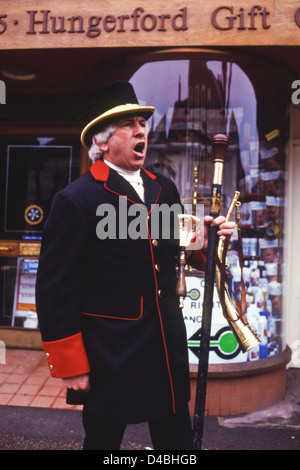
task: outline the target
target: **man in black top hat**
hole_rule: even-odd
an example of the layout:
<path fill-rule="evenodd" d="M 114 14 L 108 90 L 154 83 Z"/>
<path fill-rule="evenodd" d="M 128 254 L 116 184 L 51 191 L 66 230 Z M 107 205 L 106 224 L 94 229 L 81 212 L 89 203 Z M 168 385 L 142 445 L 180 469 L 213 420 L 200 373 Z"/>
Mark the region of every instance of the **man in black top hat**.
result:
<path fill-rule="evenodd" d="M 62 378 L 67 390 L 67 402 L 83 404 L 83 421 L 86 435 L 83 449 L 119 449 L 126 426 L 130 423 L 148 422 L 154 449 L 192 449 L 192 433 L 188 405 L 190 396 L 187 342 L 183 318 L 175 291 L 176 285 L 176 257 L 178 253 L 178 241 L 171 230 L 169 238 L 163 237 L 161 231 L 153 233 L 151 222 L 157 207 L 180 206 L 180 199 L 174 183 L 164 176 L 148 172 L 143 167 L 147 149 L 146 120 L 155 112 L 153 107 L 139 105 L 132 86 L 127 82 L 114 82 L 100 87 L 94 98 L 99 112 L 89 120 L 81 135 L 81 141 L 90 151 L 94 163 L 87 172 L 56 195 L 44 229 L 36 289 L 37 310 L 43 343 L 50 371 L 53 377 Z M 224 216 L 214 219 L 208 217 L 205 222 L 219 225 L 219 234 L 222 238 L 232 235 L 234 224 L 225 222 Z M 199 269 L 205 269 L 205 239 L 203 249 L 193 251 L 188 263 Z"/>

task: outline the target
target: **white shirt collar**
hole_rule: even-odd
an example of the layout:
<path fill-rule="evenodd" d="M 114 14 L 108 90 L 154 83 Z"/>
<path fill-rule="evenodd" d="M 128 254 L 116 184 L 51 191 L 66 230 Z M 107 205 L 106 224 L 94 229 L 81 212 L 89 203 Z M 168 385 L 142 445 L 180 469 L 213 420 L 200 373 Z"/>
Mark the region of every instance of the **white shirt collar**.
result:
<path fill-rule="evenodd" d="M 134 171 L 126 170 L 104 159 L 104 163 L 119 173 L 120 175 L 125 177 L 125 178 L 130 176 L 140 176 L 140 170 Z"/>
<path fill-rule="evenodd" d="M 144 201 L 144 187 L 142 178 L 140 174 L 140 170 L 135 171 L 131 171 L 125 170 L 104 159 L 104 163 L 106 163 L 109 167 L 118 172 L 118 174 L 128 181 L 133 187 L 136 191 L 142 200 Z"/>

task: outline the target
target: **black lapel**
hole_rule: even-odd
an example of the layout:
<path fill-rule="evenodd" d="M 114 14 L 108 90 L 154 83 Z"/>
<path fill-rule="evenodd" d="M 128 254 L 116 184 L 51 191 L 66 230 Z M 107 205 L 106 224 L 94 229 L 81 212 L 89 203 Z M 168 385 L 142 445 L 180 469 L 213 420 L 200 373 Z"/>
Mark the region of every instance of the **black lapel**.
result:
<path fill-rule="evenodd" d="M 110 168 L 108 178 L 105 184 L 105 188 L 119 196 L 124 196 L 130 201 L 137 204 L 142 204 L 146 205 L 149 213 L 153 205 L 157 203 L 161 190 L 161 185 L 154 179 L 148 173 L 142 169 L 141 174 L 143 180 L 145 193 L 145 204 L 141 199 L 138 194 L 132 186 L 126 179 L 121 176 L 114 170 Z"/>
<path fill-rule="evenodd" d="M 148 175 L 146 171 L 142 170 L 141 173 L 142 178 L 144 183 L 145 197 L 145 204 L 148 210 L 148 213 L 151 209 L 152 205 L 156 204 L 158 201 L 159 196 L 161 191 L 161 186 L 157 181 L 157 180 L 152 178 Z"/>
<path fill-rule="evenodd" d="M 119 196 L 124 196 L 130 201 L 137 204 L 144 204 L 138 194 L 132 186 L 126 179 L 121 176 L 114 170 L 110 168 L 108 178 L 105 184 L 105 188 Z"/>

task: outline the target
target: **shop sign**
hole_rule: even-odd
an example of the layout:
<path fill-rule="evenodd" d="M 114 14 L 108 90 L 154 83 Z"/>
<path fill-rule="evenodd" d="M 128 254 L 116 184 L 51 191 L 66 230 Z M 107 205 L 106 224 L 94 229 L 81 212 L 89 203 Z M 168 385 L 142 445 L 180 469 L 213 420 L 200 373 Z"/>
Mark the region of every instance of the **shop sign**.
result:
<path fill-rule="evenodd" d="M 120 1 L 112 0 L 104 5 L 90 1 L 80 4 L 76 0 L 61 2 L 55 0 L 27 1 L 25 8 L 23 2 L 0 0 L 0 43 L 2 49 L 70 47 L 112 47 L 161 46 L 250 45 L 300 45 L 300 9 L 296 2 L 280 2 L 276 0 L 266 0 L 256 3 L 251 0 L 223 0 L 217 5 L 210 1 L 186 0 L 161 4 L 153 0 L 137 4 L 135 0 Z"/>
<path fill-rule="evenodd" d="M 113 33 L 133 33 L 144 32 L 149 33 L 154 31 L 163 32 L 174 31 L 172 32 L 185 31 L 188 29 L 187 22 L 187 7 L 183 7 L 172 11 L 168 10 L 153 14 L 149 9 L 138 7 L 124 13 L 117 13 L 110 11 L 103 12 L 102 8 L 100 12 L 93 9 L 89 15 L 77 13 L 71 14 L 75 7 L 71 7 L 69 11 L 65 13 L 44 8 L 39 10 L 33 9 L 28 9 L 19 16 L 15 14 L 11 14 L 0 12 L 0 35 L 8 34 L 12 30 L 16 31 L 21 30 L 28 36 L 33 35 L 58 35 L 67 34 L 84 35 L 89 38 L 96 38 L 102 34 Z"/>
<path fill-rule="evenodd" d="M 62 33 L 82 33 L 91 38 L 98 37 L 101 33 L 101 29 L 107 33 L 115 32 L 118 33 L 123 33 L 127 31 L 134 32 L 144 31 L 149 32 L 156 30 L 163 32 L 169 29 L 176 31 L 182 31 L 187 30 L 187 7 L 182 8 L 175 15 L 167 14 L 163 14 L 155 15 L 151 13 L 147 13 L 144 8 L 137 7 L 129 16 L 128 14 L 116 15 L 110 14 L 102 16 L 93 15 L 84 20 L 83 16 L 78 15 L 67 18 L 63 16 L 53 16 L 50 10 L 43 10 L 39 12 L 36 10 L 28 10 L 29 21 L 27 34 L 50 34 L 50 32 L 55 34 Z"/>
<path fill-rule="evenodd" d="M 216 284 L 214 288 L 213 298 L 212 319 L 210 340 L 209 349 L 209 363 L 214 364 L 237 362 L 246 362 L 248 359 L 248 353 L 242 353 L 241 349 L 230 328 L 228 323 L 224 317 L 217 290 Z M 183 316 L 187 333 L 187 340 L 189 359 L 189 364 L 198 364 L 201 332 L 203 304 L 204 288 L 205 283 L 204 278 L 192 275 L 186 277 L 187 295 L 184 301 Z"/>
<path fill-rule="evenodd" d="M 213 11 L 211 17 L 211 23 L 217 30 L 224 31 L 231 30 L 235 28 L 239 31 L 252 30 L 254 31 L 260 28 L 265 30 L 270 28 L 271 24 L 268 22 L 270 13 L 267 8 L 260 5 L 253 5 L 250 9 L 246 9 L 243 7 L 236 9 L 232 7 L 224 6 L 220 6 Z"/>

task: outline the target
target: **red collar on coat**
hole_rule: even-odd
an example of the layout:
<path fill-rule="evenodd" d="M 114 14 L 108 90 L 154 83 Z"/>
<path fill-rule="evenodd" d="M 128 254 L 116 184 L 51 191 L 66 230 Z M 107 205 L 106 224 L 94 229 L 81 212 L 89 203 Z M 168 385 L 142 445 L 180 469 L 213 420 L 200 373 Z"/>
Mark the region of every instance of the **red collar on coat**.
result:
<path fill-rule="evenodd" d="M 95 179 L 103 182 L 107 181 L 109 173 L 109 166 L 105 164 L 102 160 L 98 160 L 91 166 L 90 171 Z M 156 176 L 145 169 L 143 167 L 143 171 L 152 179 L 155 180 Z"/>

